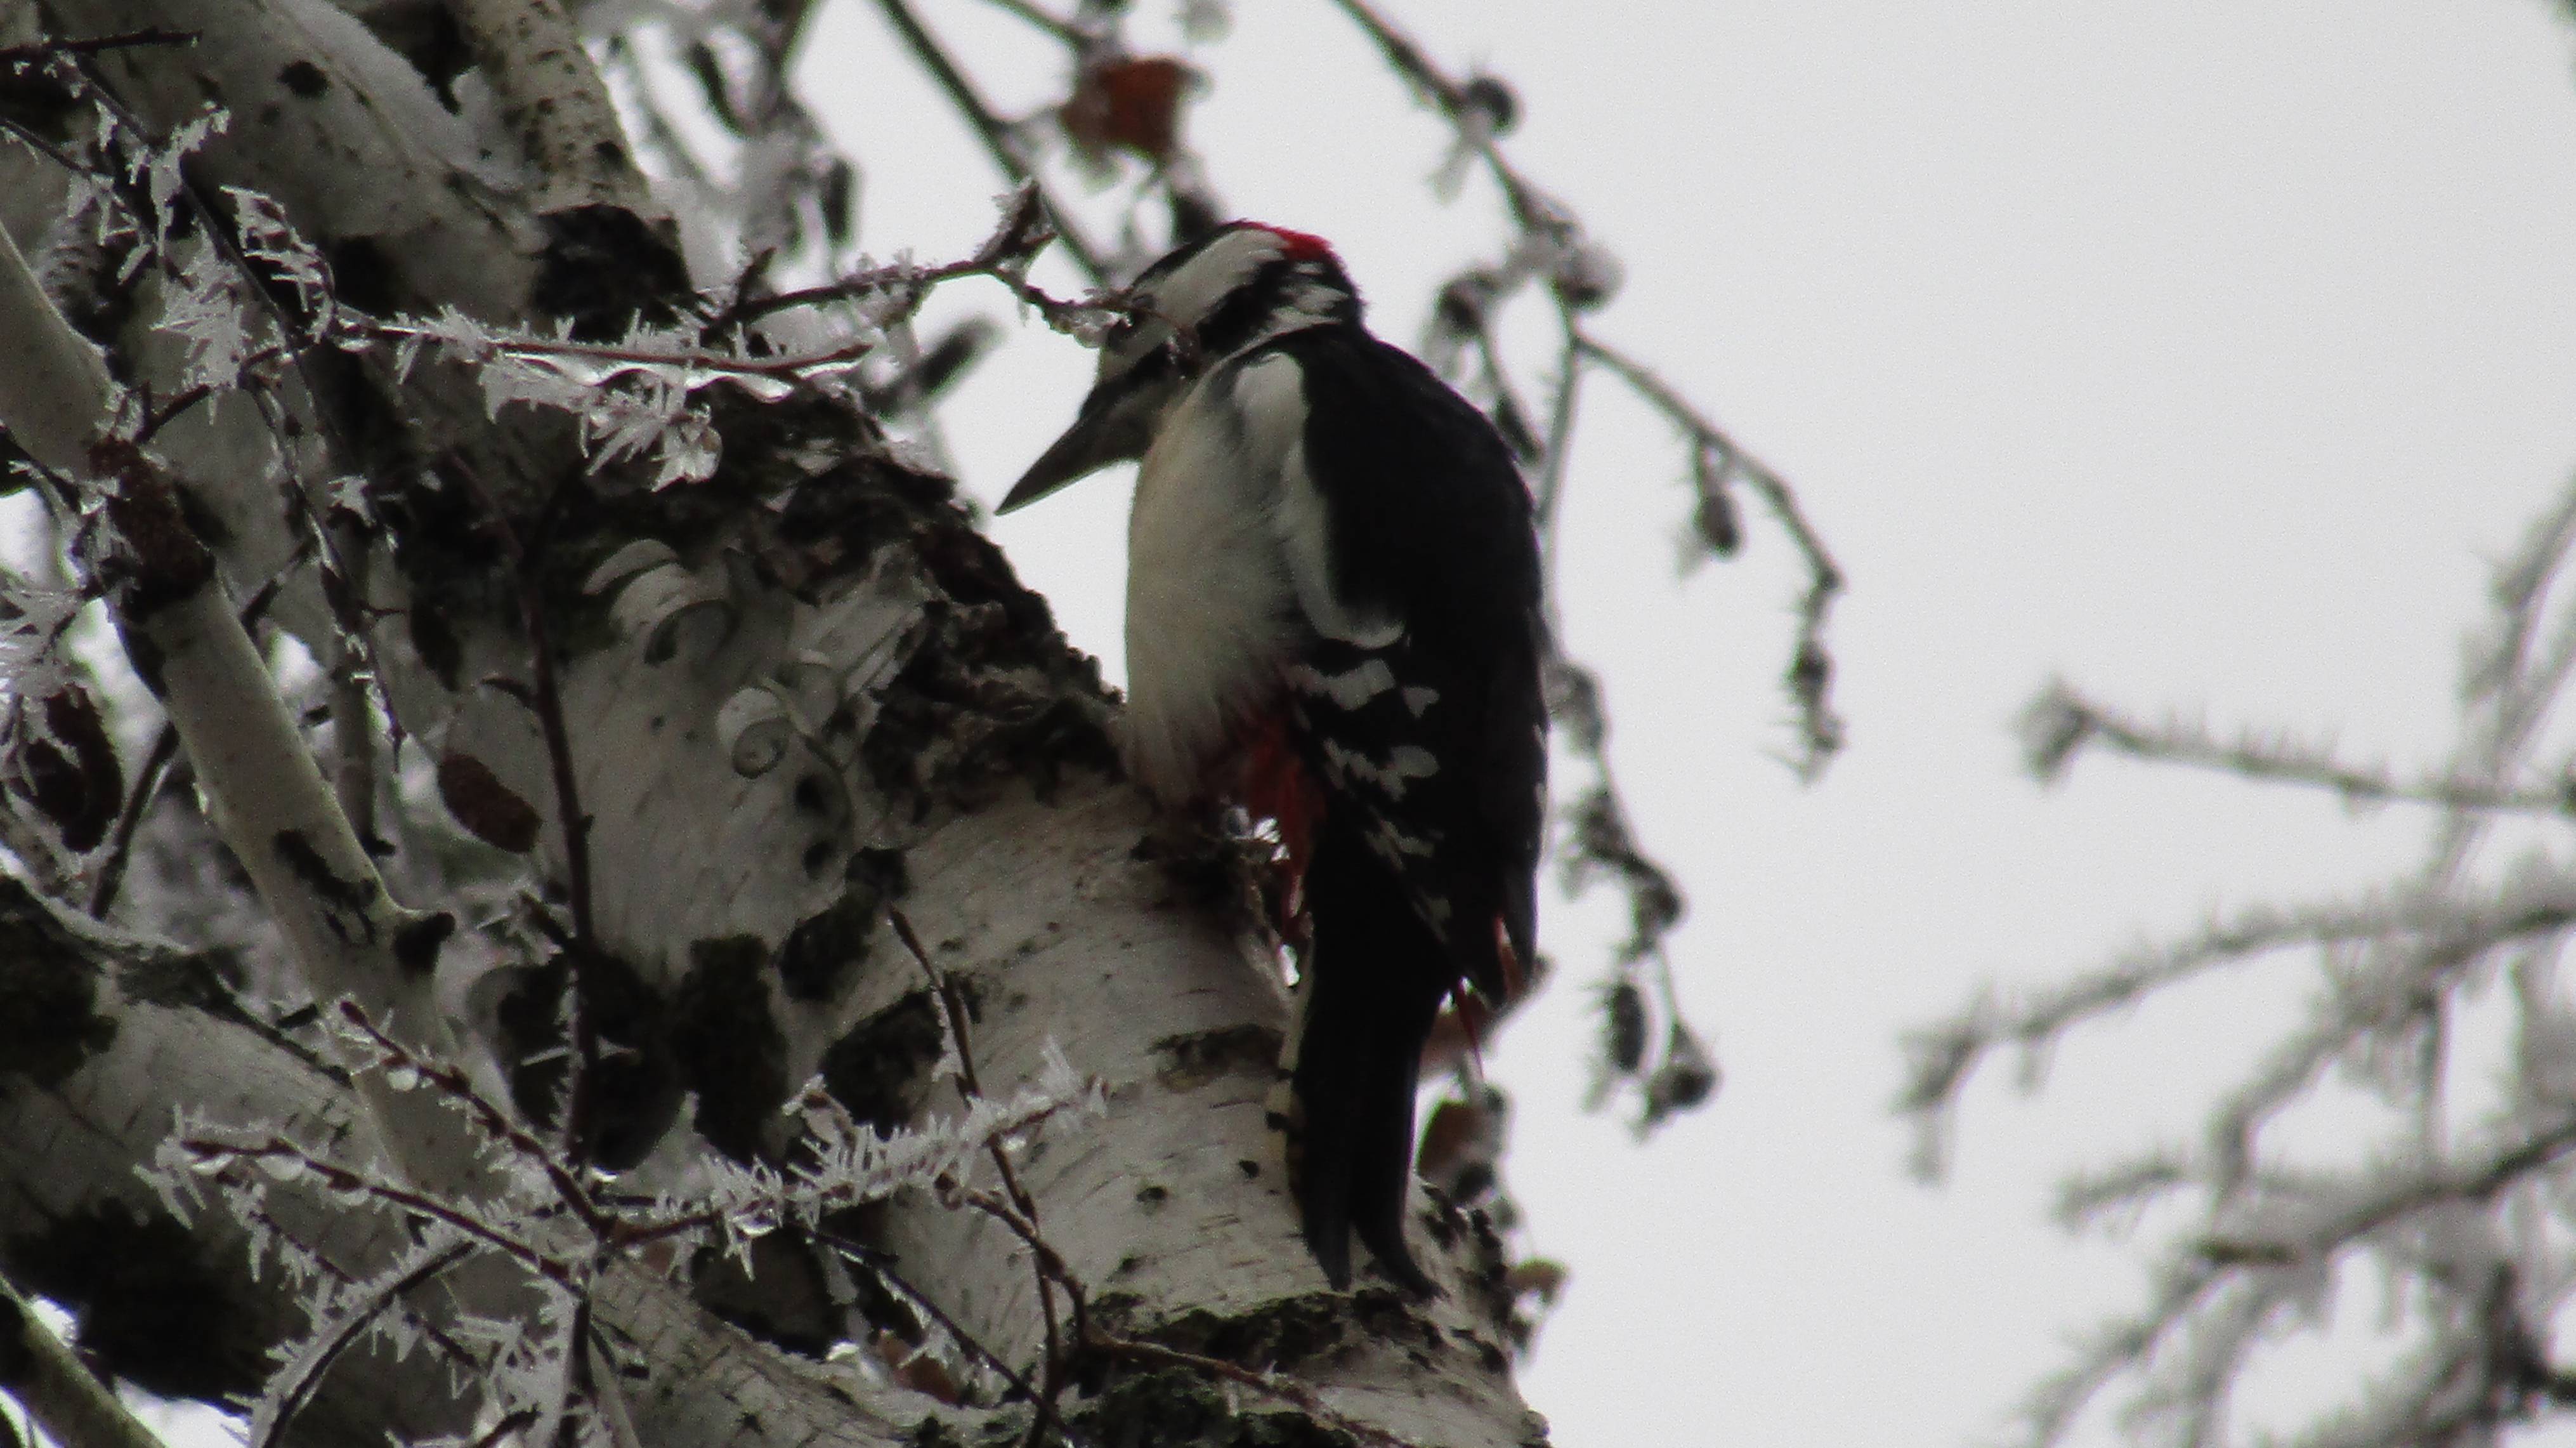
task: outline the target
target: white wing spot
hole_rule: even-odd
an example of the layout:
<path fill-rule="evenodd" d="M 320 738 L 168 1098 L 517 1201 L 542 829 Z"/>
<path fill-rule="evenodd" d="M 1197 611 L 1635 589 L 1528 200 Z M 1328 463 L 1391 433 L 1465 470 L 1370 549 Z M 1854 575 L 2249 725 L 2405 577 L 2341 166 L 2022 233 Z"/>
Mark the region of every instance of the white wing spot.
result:
<path fill-rule="evenodd" d="M 1403 799 L 1410 780 L 1430 777 L 1438 773 L 1438 759 L 1426 749 L 1410 745 L 1397 747 L 1383 764 L 1327 738 L 1322 745 L 1327 772 L 1336 783 L 1346 785 L 1364 780 L 1392 800 Z"/>
<path fill-rule="evenodd" d="M 1371 658 L 1343 673 L 1327 675 L 1309 665 L 1297 664 L 1288 671 L 1291 681 L 1308 692 L 1322 695 L 1344 711 L 1357 711 L 1370 700 L 1396 687 L 1393 672 L 1383 660 Z"/>
<path fill-rule="evenodd" d="M 1429 858 L 1435 853 L 1432 845 L 1416 837 L 1404 833 L 1385 821 L 1373 821 L 1367 840 L 1373 850 L 1390 863 L 1401 867 L 1408 858 Z"/>
<path fill-rule="evenodd" d="M 1438 691 L 1429 687 L 1411 686 L 1403 689 L 1401 693 L 1402 702 L 1416 719 L 1421 718 L 1440 697 Z"/>

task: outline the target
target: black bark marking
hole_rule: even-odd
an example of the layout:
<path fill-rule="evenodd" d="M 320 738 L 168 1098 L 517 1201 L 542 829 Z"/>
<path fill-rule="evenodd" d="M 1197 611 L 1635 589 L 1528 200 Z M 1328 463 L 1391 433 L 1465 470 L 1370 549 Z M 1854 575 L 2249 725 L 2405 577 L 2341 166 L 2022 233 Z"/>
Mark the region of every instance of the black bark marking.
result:
<path fill-rule="evenodd" d="M 777 963 L 782 986 L 790 999 L 808 1002 L 831 999 L 869 958 L 873 939 L 882 922 L 887 904 L 908 892 L 909 880 L 902 851 L 870 847 L 854 853 L 845 869 L 847 886 L 841 898 L 824 911 L 799 923 L 781 947 Z"/>
<path fill-rule="evenodd" d="M 123 1377 L 158 1395 L 218 1400 L 253 1396 L 266 1373 L 265 1343 L 251 1326 L 251 1313 L 226 1295 L 221 1279 L 201 1260 L 199 1245 L 182 1225 L 157 1210 L 140 1217 L 124 1202 L 108 1202 L 56 1220 L 39 1231 L 0 1242 L 0 1258 L 17 1284 L 72 1311 L 77 1323 L 76 1342 L 102 1372 Z"/>
<path fill-rule="evenodd" d="M 755 936 L 741 935 L 690 943 L 691 967 L 672 994 L 672 1049 L 681 1084 L 699 1095 L 695 1125 L 711 1145 L 740 1161 L 759 1157 L 765 1130 L 786 1098 L 785 1037 L 772 1017 L 763 976 L 770 960 L 768 948 Z"/>
<path fill-rule="evenodd" d="M 635 214 L 620 207 L 590 203 L 540 216 L 547 234 L 530 300 L 537 311 L 572 321 L 571 336 L 583 341 L 609 341 L 624 335 L 638 319 L 663 326 L 675 318 L 672 301 L 693 291 L 683 260 L 671 243 Z"/>
<path fill-rule="evenodd" d="M 916 990 L 859 1024 L 826 1052 L 820 1068 L 827 1089 L 857 1121 L 883 1132 L 903 1126 L 920 1104 L 919 1089 L 927 1069 L 941 1057 L 945 1043 L 943 1022 L 927 990 Z"/>
<path fill-rule="evenodd" d="M 94 963 L 22 882 L 0 876 L 0 982 L 0 1086 L 21 1075 L 42 1089 L 58 1084 L 114 1043 L 117 1022 L 96 1010 L 99 982 Z"/>
<path fill-rule="evenodd" d="M 454 934 L 457 924 L 455 917 L 447 911 L 440 911 L 406 924 L 396 931 L 393 941 L 393 951 L 398 964 L 407 974 L 424 975 L 435 969 L 443 944 Z"/>
<path fill-rule="evenodd" d="M 278 74 L 277 80 L 297 97 L 310 100 L 322 97 L 330 88 L 330 82 L 324 72 L 310 61 L 298 59 L 283 66 Z"/>
<path fill-rule="evenodd" d="M 272 853 L 304 887 L 336 910 L 361 917 L 377 898 L 378 887 L 372 879 L 348 880 L 337 875 L 302 831 L 287 829 L 278 831 L 271 841 Z"/>
<path fill-rule="evenodd" d="M 1283 1036 L 1273 1028 L 1248 1024 L 1223 1029 L 1164 1037 L 1154 1042 L 1153 1050 L 1166 1061 L 1156 1072 L 1157 1083 L 1172 1091 L 1189 1091 L 1231 1074 L 1267 1080 L 1274 1076 Z"/>
<path fill-rule="evenodd" d="M 678 1113 L 683 1089 L 674 1066 L 665 1004 L 624 959 L 596 950 L 583 958 L 584 1010 L 603 1051 L 591 1068 L 588 1149 L 590 1159 L 610 1171 L 628 1168 L 650 1152 Z M 562 1050 L 562 996 L 569 971 L 567 958 L 561 953 L 542 967 L 525 972 L 521 983 L 502 998 L 497 1017 L 513 1101 L 531 1121 L 551 1123 L 560 1107 L 569 1057 Z"/>

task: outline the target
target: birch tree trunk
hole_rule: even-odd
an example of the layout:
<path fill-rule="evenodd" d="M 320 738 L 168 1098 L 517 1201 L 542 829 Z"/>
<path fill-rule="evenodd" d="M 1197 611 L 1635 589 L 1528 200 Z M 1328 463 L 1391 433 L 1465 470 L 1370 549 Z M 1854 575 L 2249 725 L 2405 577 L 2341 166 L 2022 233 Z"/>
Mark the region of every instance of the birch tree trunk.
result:
<path fill-rule="evenodd" d="M 193 789 L 151 790 L 134 839 L 61 850 L 61 884 L 93 886 L 113 851 L 135 876 L 102 923 L 13 881 L 0 896 L 0 1270 L 73 1311 L 96 1361 L 158 1393 L 244 1401 L 260 1394 L 274 1344 L 297 1352 L 254 1424 L 302 1443 L 539 1438 L 541 1428 L 657 1445 L 1037 1441 L 1532 1443 L 1545 1431 L 1513 1389 L 1501 1252 L 1483 1219 L 1420 1193 L 1416 1245 L 1443 1293 L 1330 1292 L 1303 1246 L 1265 1108 L 1287 1004 L 1240 860 L 1170 841 L 1107 747 L 1113 700 L 935 476 L 896 456 L 852 397 L 818 373 L 651 363 L 679 392 L 652 444 L 620 458 L 590 405 L 636 377 L 585 353 L 568 400 L 500 386 L 510 336 L 616 342 L 693 315 L 692 265 L 640 179 L 580 42 L 552 4 L 455 6 L 474 58 L 452 108 L 376 33 L 319 0 L 52 0 L 8 13 L 0 44 L 189 31 L 197 38 L 84 53 L 61 135 L 161 143 L 215 104 L 228 127 L 134 183 L 160 214 L 111 226 L 118 200 L 22 147 L 6 152 L 0 416 L 115 620 L 134 673 L 173 728 Z M 937 1140 L 980 1103 L 1045 1089 L 1058 1053 L 1106 1109 L 1056 1109 L 897 1188 L 786 1223 L 716 1207 L 701 1250 L 624 1226 L 816 1169 L 814 1078 L 853 1121 Z M 276 216 L 328 265 L 331 302 L 296 293 L 292 265 L 260 260 L 259 220 Z M 512 1419 L 499 1386 L 552 1363 L 558 1416 Z M 213 296 L 251 340 L 210 377 L 204 311 Z M 540 1141 L 584 1210 L 526 1206 Z M 257 1201 L 251 1216 L 185 1200 L 188 1170 Z M 454 309 L 454 325 L 405 347 L 389 327 Z M 312 345 L 315 309 L 344 308 L 336 345 Z M 661 487 L 684 443 L 713 465 Z M 459 1107 L 505 1102 L 506 1127 Z M 478 1204 L 456 1225 L 423 1204 Z"/>

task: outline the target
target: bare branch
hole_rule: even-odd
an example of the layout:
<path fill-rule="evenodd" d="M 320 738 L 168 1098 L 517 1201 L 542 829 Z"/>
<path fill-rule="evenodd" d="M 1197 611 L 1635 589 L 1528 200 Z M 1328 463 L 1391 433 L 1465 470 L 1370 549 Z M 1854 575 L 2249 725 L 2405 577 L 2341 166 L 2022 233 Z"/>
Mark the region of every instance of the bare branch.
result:
<path fill-rule="evenodd" d="M 102 1380 L 81 1363 L 73 1351 L 46 1328 L 29 1301 L 5 1280 L 0 1280 L 0 1387 L 21 1404 L 52 1441 L 68 1448 L 162 1448 L 159 1439 L 139 1422 Z"/>
<path fill-rule="evenodd" d="M 995 166 L 1017 185 L 1035 186 L 1048 218 L 1070 259 L 1094 286 L 1106 285 L 1109 277 L 1099 251 L 1083 237 L 1070 212 L 1054 200 L 1039 181 L 1033 164 L 1023 155 L 1015 129 L 993 110 L 969 79 L 923 25 L 906 0 L 879 0 L 879 7 L 913 56 L 947 95 L 983 145 Z"/>
<path fill-rule="evenodd" d="M 492 85 L 532 175 L 542 178 L 546 188 L 534 209 L 542 213 L 585 204 L 604 204 L 644 216 L 655 212 L 650 193 L 634 163 L 606 91 L 561 0 L 447 0 L 459 26 L 474 49 L 482 76 Z"/>
<path fill-rule="evenodd" d="M 2566 783 L 2552 788 L 2502 787 L 2475 774 L 2401 779 L 2386 769 L 2345 764 L 2327 750 L 2277 736 L 2242 734 L 2232 741 L 2219 740 L 2200 725 L 2176 719 L 2154 726 L 2125 717 L 2060 682 L 2052 682 L 2025 711 L 2023 729 L 2030 767 L 2043 781 L 2055 781 L 2083 747 L 2100 746 L 2135 757 L 2230 773 L 2262 781 L 2305 785 L 2334 792 L 2350 805 L 2407 802 L 2454 810 L 2565 815 L 2576 811 L 2576 794 Z"/>

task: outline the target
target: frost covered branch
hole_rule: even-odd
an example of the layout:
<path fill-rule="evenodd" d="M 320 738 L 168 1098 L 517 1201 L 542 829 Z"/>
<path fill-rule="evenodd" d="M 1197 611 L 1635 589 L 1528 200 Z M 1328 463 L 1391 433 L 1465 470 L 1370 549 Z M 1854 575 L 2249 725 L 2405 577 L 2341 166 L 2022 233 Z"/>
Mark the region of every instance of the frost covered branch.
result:
<path fill-rule="evenodd" d="M 622 126 L 562 0 L 450 0 L 457 24 L 476 55 L 479 71 L 498 97 L 504 121 L 517 138 L 525 164 L 545 185 L 533 204 L 539 213 L 586 205 L 611 207 L 641 216 L 655 210 L 648 186 L 627 152 Z"/>
<path fill-rule="evenodd" d="M 997 169 L 1038 199 L 1066 254 L 1094 286 L 1107 284 L 1111 276 L 1098 248 L 1084 237 L 1072 213 L 1050 195 L 1022 148 L 1016 130 L 1003 120 L 904 0 L 879 0 L 879 7 L 913 55 L 968 123 Z"/>
<path fill-rule="evenodd" d="M 2550 785 L 2503 786 L 2476 774 L 2405 779 L 2383 768 L 2345 763 L 2327 749 L 2272 735 L 2243 734 L 2231 741 L 2219 739 L 2202 726 L 2178 719 L 2152 726 L 2132 719 L 2060 682 L 2053 682 L 2025 710 L 2022 727 L 2029 768 L 2044 782 L 2056 783 L 2084 749 L 2099 747 L 2134 757 L 2231 773 L 2258 780 L 2299 784 L 2327 790 L 2354 806 L 2397 802 L 2418 803 L 2456 811 L 2493 811 L 2564 815 L 2576 813 L 2576 782 L 2562 780 Z"/>
<path fill-rule="evenodd" d="M 2033 772 L 2053 782 L 2083 748 L 2329 790 L 2350 804 L 2415 803 L 2436 811 L 2428 856 L 2417 870 L 2356 898 L 2241 910 L 2185 939 L 2138 949 L 2065 983 L 2011 1000 L 1988 990 L 1954 1017 L 1909 1039 L 1910 1079 L 1897 1105 L 1921 1128 L 1917 1167 L 1937 1175 L 1950 1118 L 1966 1082 L 1994 1051 L 2015 1047 L 2032 1067 L 2075 1028 L 2233 966 L 2314 964 L 2316 982 L 2303 1013 L 2207 1111 L 2198 1150 L 2155 1152 L 2066 1185 L 2061 1212 L 2076 1227 L 2154 1220 L 2166 1228 L 2149 1302 L 2097 1334 L 2031 1398 L 2022 1424 L 2032 1445 L 2059 1443 L 2097 1400 L 2125 1384 L 2120 1420 L 2140 1441 L 2196 1448 L 2245 1439 L 2238 1385 L 2262 1374 L 2271 1345 L 2299 1333 L 2346 1333 L 2334 1301 L 2376 1278 L 2390 1306 L 2377 1332 L 2393 1349 L 2378 1372 L 2356 1376 L 2341 1402 L 2288 1440 L 2328 1448 L 2491 1443 L 2502 1428 L 2565 1416 L 2576 1404 L 2552 1331 L 2576 1290 L 2576 1011 L 2561 982 L 2562 955 L 2576 925 L 2576 871 L 2560 821 L 2569 811 L 2569 763 L 2532 764 L 2576 666 L 2576 601 L 2564 584 L 2576 537 L 2574 484 L 2496 574 L 2492 617 L 2466 651 L 2459 740 L 2444 765 L 2412 777 L 2267 735 L 2225 740 L 2194 724 L 2147 725 L 2054 682 L 2023 718 Z M 2364 1128 L 2302 1125 L 2303 1107 L 2366 1111 Z M 2510 827 L 2521 853 L 2481 848 Z"/>

